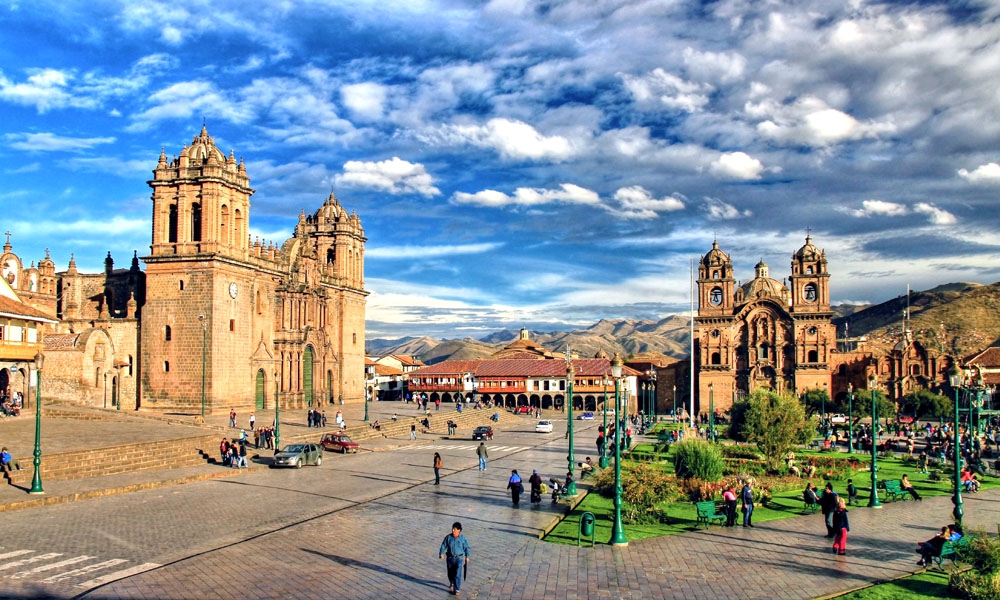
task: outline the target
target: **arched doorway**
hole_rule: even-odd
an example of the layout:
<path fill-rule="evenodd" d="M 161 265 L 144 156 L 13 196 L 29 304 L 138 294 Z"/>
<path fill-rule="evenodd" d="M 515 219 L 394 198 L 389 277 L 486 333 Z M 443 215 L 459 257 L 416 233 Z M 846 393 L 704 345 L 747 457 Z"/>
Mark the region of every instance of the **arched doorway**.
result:
<path fill-rule="evenodd" d="M 265 397 L 265 378 L 263 369 L 258 369 L 255 378 L 255 407 L 259 410 L 264 409 Z"/>
<path fill-rule="evenodd" d="M 306 403 L 309 407 L 313 406 L 314 395 L 313 382 L 313 351 L 311 346 L 306 346 L 303 357 L 303 392 Z"/>

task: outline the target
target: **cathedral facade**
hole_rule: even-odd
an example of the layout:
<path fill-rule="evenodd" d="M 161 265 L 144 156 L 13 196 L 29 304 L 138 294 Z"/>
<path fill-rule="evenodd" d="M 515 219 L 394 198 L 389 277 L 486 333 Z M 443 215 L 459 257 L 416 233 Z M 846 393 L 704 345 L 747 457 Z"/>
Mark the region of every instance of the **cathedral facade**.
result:
<path fill-rule="evenodd" d="M 57 273 L 50 257 L 26 269 L 7 244 L 3 258 L 4 275 L 25 303 L 55 317 L 44 333 L 46 396 L 94 405 L 121 407 L 210 412 L 273 407 L 276 396 L 283 407 L 302 407 L 337 401 L 363 402 L 366 292 L 364 288 L 364 232 L 359 215 L 346 212 L 332 193 L 312 215 L 301 212 L 291 237 L 279 245 L 250 240 L 249 228 L 252 188 L 243 162 L 222 153 L 204 127 L 171 161 L 162 150 L 152 177 L 152 240 L 148 256 L 134 255 L 128 269 L 117 269 L 109 252 L 103 274 L 79 274 L 72 257 L 67 271 Z"/>

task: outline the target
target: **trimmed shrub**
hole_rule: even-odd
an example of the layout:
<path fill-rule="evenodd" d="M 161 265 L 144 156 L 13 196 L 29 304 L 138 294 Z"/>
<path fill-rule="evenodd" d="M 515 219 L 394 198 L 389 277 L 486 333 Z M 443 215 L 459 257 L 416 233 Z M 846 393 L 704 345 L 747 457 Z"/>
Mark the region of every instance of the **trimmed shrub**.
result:
<path fill-rule="evenodd" d="M 1000 600 L 1000 540 L 990 536 L 982 527 L 965 533 L 971 537 L 961 547 L 959 559 L 963 562 L 971 565 L 972 569 L 951 574 L 949 578 L 949 591 L 955 596 L 977 600 Z"/>
<path fill-rule="evenodd" d="M 672 452 L 675 475 L 681 479 L 697 478 L 710 482 L 715 482 L 722 478 L 725 468 L 725 464 L 718 446 L 707 441 L 695 439 L 688 439 L 674 444 Z"/>

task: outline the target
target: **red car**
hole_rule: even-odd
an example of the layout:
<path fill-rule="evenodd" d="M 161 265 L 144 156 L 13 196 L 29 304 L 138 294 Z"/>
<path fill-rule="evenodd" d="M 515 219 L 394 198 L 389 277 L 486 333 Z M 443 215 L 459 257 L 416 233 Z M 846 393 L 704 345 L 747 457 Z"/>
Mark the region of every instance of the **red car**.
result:
<path fill-rule="evenodd" d="M 534 411 L 532 407 L 526 405 L 522 405 L 515 408 L 514 413 L 517 414 L 532 414 Z"/>
<path fill-rule="evenodd" d="M 322 438 L 320 443 L 326 451 L 335 451 L 343 453 L 357 453 L 359 445 L 351 440 L 346 434 L 340 433 L 326 433 Z"/>

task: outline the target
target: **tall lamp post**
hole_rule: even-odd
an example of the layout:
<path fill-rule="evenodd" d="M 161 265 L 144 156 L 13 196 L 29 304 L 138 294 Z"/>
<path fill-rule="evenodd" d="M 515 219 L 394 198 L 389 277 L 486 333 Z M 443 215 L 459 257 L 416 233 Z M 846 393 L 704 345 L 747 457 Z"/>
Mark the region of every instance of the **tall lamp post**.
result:
<path fill-rule="evenodd" d="M 36 404 L 35 435 L 33 457 L 33 462 L 34 470 L 31 487 L 29 491 L 30 494 L 44 494 L 41 478 L 40 469 L 41 462 L 40 417 L 41 393 L 40 395 L 41 374 L 44 360 L 44 356 L 39 350 L 34 357 L 34 362 L 36 373 Z"/>
<path fill-rule="evenodd" d="M 652 422 L 655 424 L 657 417 L 657 402 L 658 400 L 656 383 L 657 381 L 657 373 L 655 368 L 650 369 L 650 378 L 651 404 Z"/>
<path fill-rule="evenodd" d="M 609 543 L 615 546 L 628 546 L 621 517 L 622 491 L 621 479 L 620 440 L 622 427 L 618 417 L 620 408 L 620 386 L 623 362 L 619 353 L 616 353 L 611 363 L 612 375 L 615 381 L 615 406 L 616 410 L 615 449 L 615 473 L 614 496 L 614 518 L 611 536 Z"/>
<path fill-rule="evenodd" d="M 821 426 L 823 431 L 824 439 L 826 436 L 827 426 L 825 412 L 825 401 L 827 397 L 828 393 L 828 384 L 824 382 L 823 387 L 823 394 L 821 397 Z"/>
<path fill-rule="evenodd" d="M 672 403 L 673 401 L 672 413 L 671 415 L 675 423 L 677 422 L 676 405 L 676 392 L 677 388 L 676 385 L 672 385 Z"/>
<path fill-rule="evenodd" d="M 714 425 L 714 383 L 710 383 L 708 386 L 709 391 L 710 407 L 709 428 L 710 436 L 712 443 L 716 442 L 715 430 Z"/>
<path fill-rule="evenodd" d="M 201 408 L 200 423 L 205 423 L 206 387 L 207 359 L 207 320 L 205 314 L 199 314 L 198 318 L 203 331 L 202 373 L 201 392 Z"/>
<path fill-rule="evenodd" d="M 568 460 L 568 471 L 570 482 L 567 487 L 567 495 L 575 496 L 577 494 L 576 483 L 573 477 L 575 460 L 574 453 L 574 438 L 573 405 L 573 388 L 575 377 L 575 368 L 572 362 L 571 349 L 567 346 L 566 361 L 566 370 L 568 386 L 568 400 L 567 427 L 568 449 L 567 462 Z"/>
<path fill-rule="evenodd" d="M 604 373 L 602 382 L 604 395 L 603 407 L 603 426 L 602 433 L 604 441 L 601 454 L 599 458 L 599 465 L 602 469 L 607 468 L 609 462 L 607 449 L 608 443 L 607 416 L 607 388 L 611 382 L 607 379 L 607 375 Z"/>
<path fill-rule="evenodd" d="M 959 429 L 959 394 L 962 382 L 962 374 L 956 364 L 950 372 L 949 377 L 950 382 L 953 389 L 955 406 L 954 411 L 954 421 L 953 425 L 954 433 L 953 459 L 954 463 L 954 495 L 952 500 L 954 505 L 953 513 L 956 523 L 961 524 L 964 515 L 961 491 L 961 455 Z"/>
<path fill-rule="evenodd" d="M 876 393 L 877 379 L 876 374 L 872 373 L 869 378 L 869 388 L 871 392 L 871 405 L 872 421 L 871 444 L 871 491 L 869 501 L 867 506 L 871 508 L 881 508 L 881 504 L 878 497 L 877 490 L 877 417 Z"/>
<path fill-rule="evenodd" d="M 274 423 L 275 427 L 274 438 L 275 436 L 274 450 L 276 455 L 280 450 L 280 431 L 279 408 L 279 398 L 280 376 L 277 370 L 274 374 L 275 384 L 275 414 Z"/>
<path fill-rule="evenodd" d="M 849 418 L 848 453 L 853 453 L 853 385 L 849 382 L 847 387 L 849 406 Z"/>
<path fill-rule="evenodd" d="M 364 398 L 365 402 L 364 407 L 364 422 L 368 423 L 369 419 L 369 399 L 368 394 L 366 389 Z"/>

